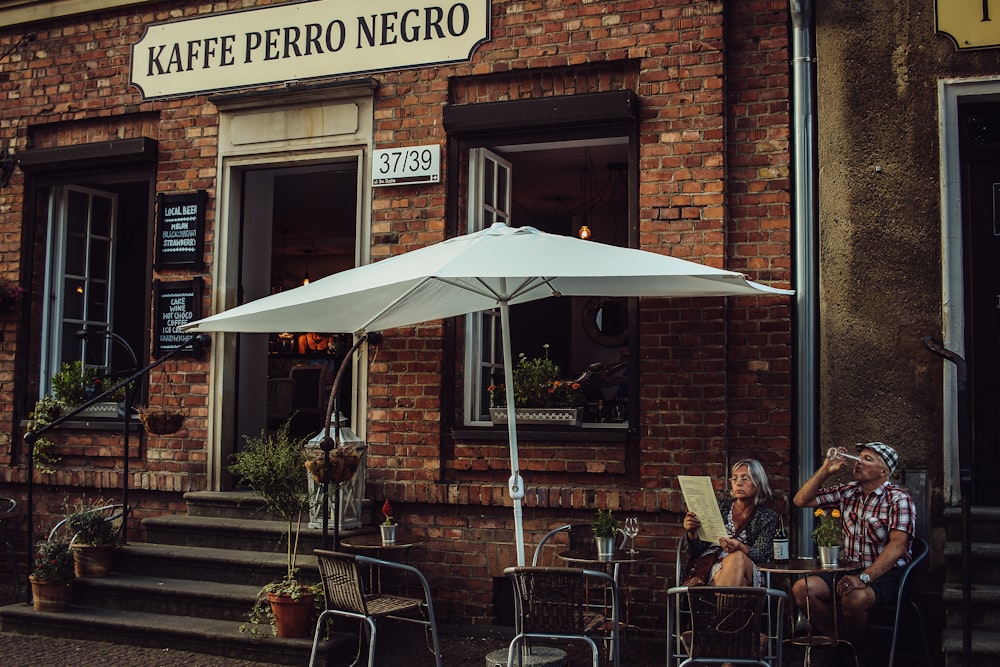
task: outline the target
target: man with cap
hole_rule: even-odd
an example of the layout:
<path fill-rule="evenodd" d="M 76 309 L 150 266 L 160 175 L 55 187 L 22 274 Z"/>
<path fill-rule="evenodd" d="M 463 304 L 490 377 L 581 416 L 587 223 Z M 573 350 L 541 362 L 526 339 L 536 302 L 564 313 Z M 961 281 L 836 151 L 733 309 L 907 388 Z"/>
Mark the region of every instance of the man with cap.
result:
<path fill-rule="evenodd" d="M 833 612 L 838 606 L 843 616 L 842 635 L 854 643 L 861 639 L 871 608 L 895 601 L 903 570 L 911 558 L 910 543 L 915 527 L 915 507 L 909 493 L 889 481 L 900 457 L 893 448 L 879 441 L 855 445 L 859 453 L 853 462 L 853 482 L 821 489 L 825 481 L 849 462 L 842 456 L 829 457 L 795 495 L 792 502 L 799 507 L 820 507 L 840 510 L 843 523 L 845 560 L 860 563 L 863 569 L 855 574 L 837 577 L 832 574 L 816 575 L 794 582 L 793 593 L 797 604 L 804 609 L 808 589 L 810 618 L 815 630 L 826 635 L 834 635 Z M 835 580 L 837 591 L 831 590 Z M 834 595 L 839 597 L 834 606 Z"/>

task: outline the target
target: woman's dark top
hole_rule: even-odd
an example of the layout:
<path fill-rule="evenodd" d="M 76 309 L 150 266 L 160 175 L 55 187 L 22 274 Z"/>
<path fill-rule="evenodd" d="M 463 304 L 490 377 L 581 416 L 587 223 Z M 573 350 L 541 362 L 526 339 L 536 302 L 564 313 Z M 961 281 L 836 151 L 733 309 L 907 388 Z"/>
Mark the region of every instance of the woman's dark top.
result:
<path fill-rule="evenodd" d="M 755 563 L 760 564 L 773 560 L 773 539 L 778 523 L 778 515 L 774 510 L 758 505 L 743 530 L 747 539 L 740 539 L 748 546 L 750 559 Z M 698 556 L 711 546 L 711 543 L 696 538 L 688 541 L 688 552 L 689 558 Z M 728 523 L 734 499 L 728 498 L 719 501 L 720 511 L 724 519 Z"/>

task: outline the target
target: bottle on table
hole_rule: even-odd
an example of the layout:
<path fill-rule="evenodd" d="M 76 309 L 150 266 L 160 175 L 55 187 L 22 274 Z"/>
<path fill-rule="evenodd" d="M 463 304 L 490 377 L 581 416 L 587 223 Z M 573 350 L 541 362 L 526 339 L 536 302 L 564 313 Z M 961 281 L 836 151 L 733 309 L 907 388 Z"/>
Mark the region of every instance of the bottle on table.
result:
<path fill-rule="evenodd" d="M 775 533 L 773 540 L 773 558 L 775 562 L 787 562 L 789 559 L 789 540 L 788 535 L 785 529 L 782 516 L 779 514 L 779 525 Z"/>

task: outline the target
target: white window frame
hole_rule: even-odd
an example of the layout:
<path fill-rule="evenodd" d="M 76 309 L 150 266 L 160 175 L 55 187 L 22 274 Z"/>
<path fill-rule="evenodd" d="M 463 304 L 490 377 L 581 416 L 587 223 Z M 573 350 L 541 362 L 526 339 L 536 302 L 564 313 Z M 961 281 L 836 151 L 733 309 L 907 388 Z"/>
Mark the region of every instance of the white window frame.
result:
<path fill-rule="evenodd" d="M 499 309 L 467 314 L 465 332 L 464 422 L 468 425 L 484 426 L 490 424 L 488 412 L 481 413 L 479 407 L 487 398 L 481 394 L 485 391 L 485 380 L 503 372 L 503 363 L 499 329 Z M 468 221 L 470 233 L 484 229 L 496 222 L 511 224 L 512 197 L 511 192 L 512 164 L 501 156 L 485 148 L 480 147 L 469 149 L 469 172 Z"/>
<path fill-rule="evenodd" d="M 43 337 L 40 370 L 40 385 L 43 394 L 50 392 L 50 377 L 59 371 L 62 363 L 81 359 L 108 368 L 110 364 L 111 342 L 108 338 L 83 339 L 79 341 L 79 356 L 72 359 L 63 358 L 66 324 L 75 324 L 75 330 L 113 331 L 114 301 L 114 259 L 116 254 L 118 197 L 114 193 L 72 185 L 55 187 L 50 195 L 47 240 L 45 293 L 48 297 L 44 303 L 42 319 Z M 70 197 L 79 193 L 86 197 L 85 223 L 82 235 L 69 239 Z M 82 311 L 79 317 L 66 317 L 67 302 L 66 287 L 68 278 L 75 278 L 83 284 Z M 107 234 L 97 233 L 94 228 L 95 201 L 102 199 L 109 201 Z M 82 274 L 68 274 L 67 261 L 82 252 L 84 257 Z M 90 308 L 96 297 L 92 292 L 97 289 L 102 290 L 105 306 L 103 316 L 94 313 Z M 98 268 L 92 249 L 98 244 L 105 244 L 105 264 Z M 103 275 L 97 275 L 97 269 L 103 269 Z"/>

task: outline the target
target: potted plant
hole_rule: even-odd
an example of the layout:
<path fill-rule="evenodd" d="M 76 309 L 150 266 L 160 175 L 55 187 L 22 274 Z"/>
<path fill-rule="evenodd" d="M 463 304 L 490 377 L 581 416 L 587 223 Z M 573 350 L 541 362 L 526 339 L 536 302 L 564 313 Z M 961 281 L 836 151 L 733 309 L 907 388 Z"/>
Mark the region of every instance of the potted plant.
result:
<path fill-rule="evenodd" d="M 611 510 L 597 510 L 596 515 L 591 524 L 597 547 L 598 557 L 610 557 L 614 549 L 614 543 L 619 531 L 619 526 L 617 521 L 613 516 Z"/>
<path fill-rule="evenodd" d="M 395 544 L 396 540 L 397 525 L 394 519 L 392 507 L 388 499 L 386 499 L 381 509 L 384 516 L 384 520 L 380 527 L 382 542 L 384 545 Z"/>
<path fill-rule="evenodd" d="M 12 312 L 19 302 L 24 292 L 23 288 L 16 282 L 4 278 L 0 280 L 0 313 Z"/>
<path fill-rule="evenodd" d="M 581 385 L 573 381 L 560 379 L 561 369 L 548 356 L 548 344 L 544 344 L 545 356 L 529 358 L 521 352 L 512 374 L 515 414 L 518 423 L 533 424 L 559 424 L 580 425 L 580 408 L 587 402 Z M 505 424 L 507 420 L 507 398 L 505 384 L 488 386 L 491 398 L 490 416 L 494 424 Z"/>
<path fill-rule="evenodd" d="M 310 622 L 314 615 L 314 604 L 323 591 L 319 584 L 304 584 L 299 581 L 296 560 L 302 513 L 309 511 L 310 499 L 306 478 L 303 472 L 307 459 L 305 438 L 293 438 L 290 434 L 290 419 L 271 435 L 263 431 L 258 436 L 245 436 L 246 448 L 235 455 L 230 471 L 248 485 L 262 497 L 268 510 L 279 516 L 286 524 L 287 567 L 284 578 L 265 585 L 260 591 L 248 615 L 249 623 L 241 626 L 241 630 L 259 634 L 256 625 L 271 624 L 273 635 L 281 637 L 303 637 L 309 634 Z"/>
<path fill-rule="evenodd" d="M 813 513 L 820 521 L 819 525 L 812 532 L 813 539 L 819 550 L 821 566 L 826 567 L 833 567 L 838 564 L 840 548 L 843 542 L 843 530 L 841 522 L 841 512 L 837 509 L 833 509 L 828 513 L 822 508 L 817 508 Z"/>
<path fill-rule="evenodd" d="M 114 507 L 103 500 L 98 500 L 88 504 L 82 498 L 72 509 L 66 520 L 67 526 L 74 536 L 71 541 L 71 545 L 77 577 L 102 577 L 107 575 L 111 568 L 113 552 L 119 544 L 120 523 L 107 515 L 104 511 Z"/>
<path fill-rule="evenodd" d="M 33 608 L 38 611 L 61 611 L 67 608 L 71 597 L 73 581 L 75 577 L 73 557 L 67 542 L 55 540 L 47 540 L 38 543 L 32 573 L 28 576 L 32 589 Z"/>

